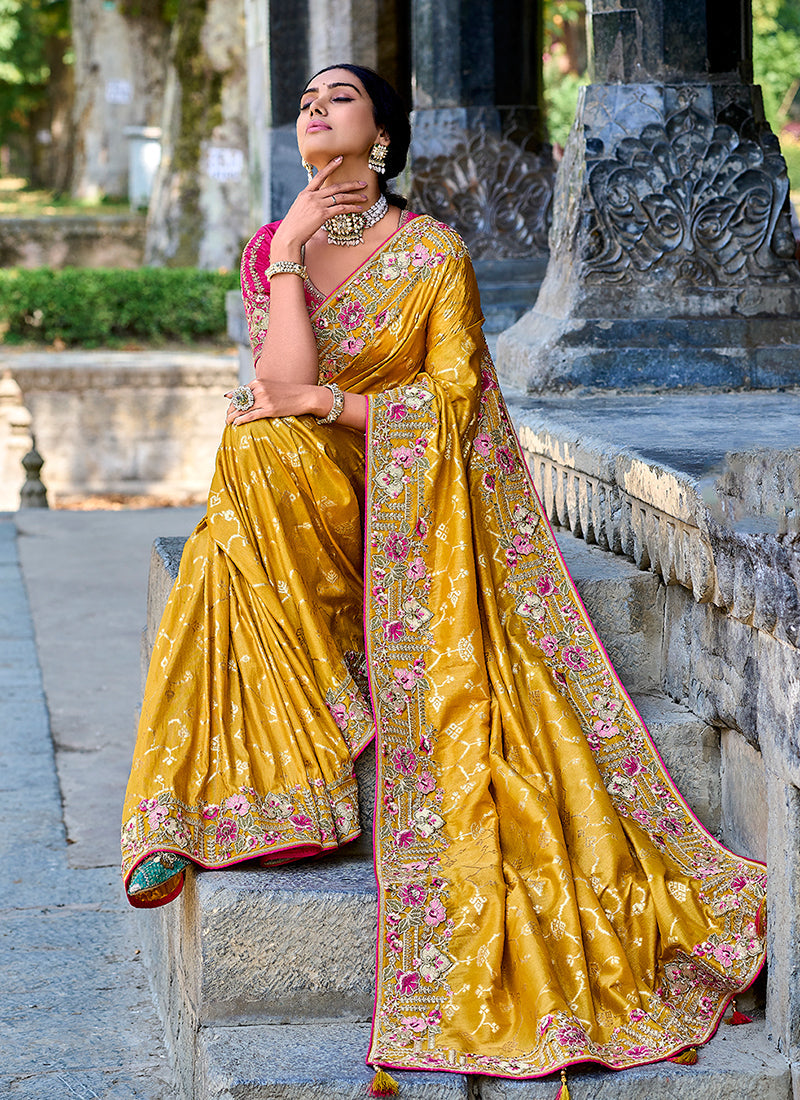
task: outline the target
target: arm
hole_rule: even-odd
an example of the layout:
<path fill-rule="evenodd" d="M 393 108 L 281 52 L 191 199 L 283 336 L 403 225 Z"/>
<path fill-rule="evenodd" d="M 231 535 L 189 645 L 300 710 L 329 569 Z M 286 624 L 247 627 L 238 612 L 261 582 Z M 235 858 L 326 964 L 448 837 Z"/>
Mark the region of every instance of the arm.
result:
<path fill-rule="evenodd" d="M 318 355 L 316 342 L 307 309 L 302 279 L 292 274 L 278 275 L 267 285 L 262 278 L 265 264 L 284 260 L 300 263 L 304 244 L 324 223 L 330 211 L 330 196 L 335 192 L 339 198 L 338 212 L 356 212 L 363 209 L 365 182 L 357 181 L 326 188 L 326 179 L 339 165 L 340 157 L 330 162 L 300 194 L 270 239 L 255 238 L 243 256 L 243 290 L 255 359 L 255 380 L 250 385 L 257 403 L 245 413 L 228 410 L 227 423 L 242 424 L 259 418 L 309 414 L 324 418 L 332 407 L 333 397 L 328 389 L 318 386 Z M 364 430 L 366 417 L 366 400 L 358 395 L 347 394 L 343 411 L 337 422 Z M 352 202 L 342 203 L 342 191 L 353 191 Z"/>

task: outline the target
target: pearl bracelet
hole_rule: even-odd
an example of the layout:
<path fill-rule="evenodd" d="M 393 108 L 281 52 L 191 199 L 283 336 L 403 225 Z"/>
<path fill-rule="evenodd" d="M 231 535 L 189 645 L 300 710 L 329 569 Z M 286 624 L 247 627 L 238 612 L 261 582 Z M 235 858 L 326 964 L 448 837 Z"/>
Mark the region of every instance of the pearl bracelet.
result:
<path fill-rule="evenodd" d="M 307 273 L 306 267 L 302 264 L 290 261 L 277 261 L 268 267 L 266 274 L 267 281 L 271 281 L 274 276 L 280 274 L 291 274 L 296 275 L 305 280 Z"/>
<path fill-rule="evenodd" d="M 323 418 L 315 418 L 317 423 L 321 425 L 331 424 L 337 420 L 341 414 L 344 406 L 344 393 L 336 383 L 325 383 L 323 388 L 328 388 L 331 392 L 333 396 L 333 404 L 331 409 L 327 416 Z"/>

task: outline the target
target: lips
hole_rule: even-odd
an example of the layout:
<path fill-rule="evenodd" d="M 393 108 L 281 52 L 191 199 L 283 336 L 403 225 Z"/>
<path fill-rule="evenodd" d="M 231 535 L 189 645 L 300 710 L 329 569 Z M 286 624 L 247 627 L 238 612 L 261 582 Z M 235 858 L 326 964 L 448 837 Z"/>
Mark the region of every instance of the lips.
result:
<path fill-rule="evenodd" d="M 311 123 L 307 126 L 306 133 L 310 133 L 322 130 L 329 130 L 332 128 L 324 123 L 320 121 L 316 121 Z"/>

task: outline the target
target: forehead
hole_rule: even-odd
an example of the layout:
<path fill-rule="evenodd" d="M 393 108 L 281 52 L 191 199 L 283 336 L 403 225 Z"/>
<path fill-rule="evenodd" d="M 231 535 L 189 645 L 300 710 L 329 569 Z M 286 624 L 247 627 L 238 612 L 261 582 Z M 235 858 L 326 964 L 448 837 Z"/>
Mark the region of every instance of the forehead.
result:
<path fill-rule="evenodd" d="M 324 88 L 329 88 L 344 84 L 356 89 L 361 94 L 366 96 L 366 92 L 362 83 L 357 76 L 348 70 L 340 69 L 329 69 L 322 72 L 310 80 L 303 94 L 309 91 Z"/>

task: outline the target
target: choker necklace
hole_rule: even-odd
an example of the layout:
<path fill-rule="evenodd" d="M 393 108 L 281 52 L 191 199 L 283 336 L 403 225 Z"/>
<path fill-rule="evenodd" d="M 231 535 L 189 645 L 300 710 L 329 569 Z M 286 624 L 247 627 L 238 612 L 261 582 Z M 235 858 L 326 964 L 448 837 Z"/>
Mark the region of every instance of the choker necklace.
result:
<path fill-rule="evenodd" d="M 388 209 L 388 203 L 385 195 L 381 194 L 379 200 L 363 213 L 345 213 L 334 215 L 324 223 L 324 228 L 327 234 L 328 243 L 333 245 L 354 246 L 362 244 L 364 230 L 376 224 L 386 213 Z"/>

